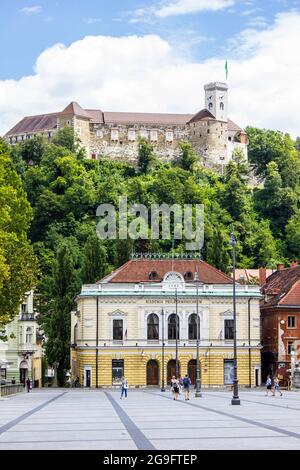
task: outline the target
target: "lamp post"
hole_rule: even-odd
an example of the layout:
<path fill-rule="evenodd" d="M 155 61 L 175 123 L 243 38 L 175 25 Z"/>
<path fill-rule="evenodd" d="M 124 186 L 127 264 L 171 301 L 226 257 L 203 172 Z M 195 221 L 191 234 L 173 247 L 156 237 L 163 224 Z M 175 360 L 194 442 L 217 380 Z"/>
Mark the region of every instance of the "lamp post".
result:
<path fill-rule="evenodd" d="M 295 354 L 296 354 L 294 350 L 292 350 L 291 353 L 291 390 L 293 390 L 294 386 L 294 381 L 295 365 Z"/>
<path fill-rule="evenodd" d="M 177 379 L 179 375 L 178 352 L 178 296 L 177 287 L 175 290 L 175 311 L 176 315 L 175 332 L 176 339 L 175 340 L 175 350 L 176 348 L 175 355 L 176 359 L 175 360 L 175 375 Z"/>
<path fill-rule="evenodd" d="M 238 386 L 237 363 L 237 339 L 236 316 L 236 279 L 235 272 L 236 256 L 235 249 L 237 242 L 235 237 L 233 233 L 231 235 L 231 241 L 230 243 L 232 247 L 232 251 L 233 285 L 233 301 L 234 333 L 234 365 L 233 396 L 231 402 L 232 405 L 240 405 L 240 401 L 238 393 Z"/>
<path fill-rule="evenodd" d="M 201 389 L 200 368 L 199 349 L 200 333 L 200 329 L 199 308 L 199 279 L 198 272 L 196 272 L 194 278 L 194 279 L 196 286 L 196 304 L 197 326 L 197 333 L 196 348 L 197 352 L 196 359 L 196 386 L 195 397 L 202 397 Z"/>
<path fill-rule="evenodd" d="M 165 342 L 164 337 L 164 310 L 162 307 L 162 313 L 161 311 L 162 319 L 162 364 L 161 368 L 162 372 L 161 383 L 162 383 L 161 388 L 161 392 L 165 392 L 165 382 L 164 359 Z"/>

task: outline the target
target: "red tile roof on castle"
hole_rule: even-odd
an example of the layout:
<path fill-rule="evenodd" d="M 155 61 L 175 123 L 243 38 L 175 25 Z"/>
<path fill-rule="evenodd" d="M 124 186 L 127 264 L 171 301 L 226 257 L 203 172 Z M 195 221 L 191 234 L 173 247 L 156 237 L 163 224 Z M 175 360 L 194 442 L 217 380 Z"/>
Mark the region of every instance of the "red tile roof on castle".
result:
<path fill-rule="evenodd" d="M 291 306 L 300 305 L 300 266 L 294 266 L 289 268 L 280 270 L 275 272 L 270 276 L 268 277 L 267 282 L 262 288 L 262 293 L 266 295 L 266 301 L 262 304 L 262 308 L 278 306 Z"/>
<path fill-rule="evenodd" d="M 129 261 L 122 266 L 103 278 L 98 282 L 111 283 L 133 283 L 156 282 L 161 282 L 166 274 L 171 271 L 177 272 L 185 276 L 186 273 L 191 273 L 191 276 L 187 279 L 186 277 L 186 282 L 193 282 L 195 273 L 198 272 L 200 282 L 207 284 L 232 284 L 232 278 L 218 270 L 212 266 L 201 260 L 194 260 L 170 259 L 166 260 L 158 259 L 143 259 L 134 259 Z M 149 277 L 149 273 L 157 273 L 157 275 L 154 279 Z"/>
<path fill-rule="evenodd" d="M 167 126 L 181 126 L 204 119 L 216 119 L 208 110 L 204 109 L 194 115 L 190 114 L 158 113 L 121 112 L 104 112 L 100 110 L 95 110 L 83 109 L 77 102 L 72 102 L 61 112 L 25 117 L 10 130 L 6 133 L 6 137 L 24 133 L 30 133 L 46 131 L 50 131 L 57 128 L 57 119 L 61 116 L 75 116 L 87 118 L 93 123 L 98 124 L 108 123 L 109 124 L 127 124 L 131 125 L 138 124 L 142 125 Z M 244 131 L 228 118 L 228 131 Z"/>

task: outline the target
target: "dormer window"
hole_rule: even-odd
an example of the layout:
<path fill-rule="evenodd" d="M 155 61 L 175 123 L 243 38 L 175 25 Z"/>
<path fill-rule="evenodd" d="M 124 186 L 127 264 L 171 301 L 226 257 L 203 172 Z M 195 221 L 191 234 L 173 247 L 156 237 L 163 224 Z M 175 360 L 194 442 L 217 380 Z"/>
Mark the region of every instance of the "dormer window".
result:
<path fill-rule="evenodd" d="M 149 274 L 149 279 L 152 280 L 158 279 L 158 273 L 155 271 L 151 271 Z"/>
<path fill-rule="evenodd" d="M 193 273 L 190 271 L 184 273 L 184 278 L 186 281 L 193 280 Z"/>

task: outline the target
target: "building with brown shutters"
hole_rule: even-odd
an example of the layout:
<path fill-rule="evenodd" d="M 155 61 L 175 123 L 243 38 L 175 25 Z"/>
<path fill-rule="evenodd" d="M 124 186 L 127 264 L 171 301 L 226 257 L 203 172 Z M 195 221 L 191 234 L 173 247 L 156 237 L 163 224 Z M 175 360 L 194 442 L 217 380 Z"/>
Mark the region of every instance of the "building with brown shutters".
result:
<path fill-rule="evenodd" d="M 203 387 L 222 387 L 233 383 L 233 282 L 231 278 L 203 261 L 190 259 L 150 259 L 140 258 L 131 260 L 94 285 L 83 285 L 77 300 L 77 312 L 72 312 L 71 365 L 73 378 L 78 376 L 83 386 L 102 387 L 118 386 L 123 375 L 128 379 L 130 386 L 140 387 L 161 385 L 163 376 L 166 384 L 170 382 L 171 376 L 175 375 L 176 357 L 176 336 L 177 340 L 179 374 L 183 376 L 188 372 L 194 384 L 196 372 L 197 331 L 199 335 L 201 382 Z M 261 366 L 260 357 L 260 323 L 259 302 L 261 297 L 259 287 L 254 285 L 243 285 L 236 283 L 237 307 L 238 378 L 242 386 L 260 385 Z M 197 290 L 194 273 L 198 273 L 198 310 L 200 326 L 197 330 Z"/>
<path fill-rule="evenodd" d="M 287 371 L 291 369 L 292 351 L 295 351 L 294 358 L 296 364 L 300 362 L 300 267 L 294 261 L 290 267 L 285 269 L 283 264 L 279 265 L 277 271 L 267 278 L 267 280 L 261 291 L 264 297 L 261 303 L 262 339 L 262 356 L 263 380 L 266 379 L 267 374 L 277 374 L 286 381 L 290 375 Z"/>
<path fill-rule="evenodd" d="M 96 159 L 103 157 L 134 163 L 137 159 L 139 138 L 144 138 L 153 144 L 156 153 L 163 161 L 170 161 L 176 159 L 179 154 L 179 143 L 183 141 L 190 141 L 198 154 L 202 157 L 204 166 L 222 166 L 230 161 L 235 150 L 240 148 L 247 159 L 247 147 L 248 141 L 246 133 L 228 117 L 228 86 L 223 83 L 217 82 L 205 85 L 205 109 L 193 114 L 118 112 L 107 112 L 97 109 L 83 109 L 77 102 L 72 102 L 61 112 L 25 117 L 10 130 L 6 133 L 5 138 L 9 144 L 14 145 L 32 138 L 36 135 L 41 135 L 50 140 L 57 131 L 66 126 L 72 127 L 84 147 L 89 158 Z"/>

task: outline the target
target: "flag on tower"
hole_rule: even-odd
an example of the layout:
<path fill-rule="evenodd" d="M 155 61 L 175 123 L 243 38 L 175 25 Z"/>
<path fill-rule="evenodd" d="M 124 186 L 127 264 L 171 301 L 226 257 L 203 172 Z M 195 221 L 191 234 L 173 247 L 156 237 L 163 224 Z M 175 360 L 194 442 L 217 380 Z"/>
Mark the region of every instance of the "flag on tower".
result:
<path fill-rule="evenodd" d="M 226 59 L 225 65 L 226 79 L 227 81 L 228 77 L 228 62 Z"/>

